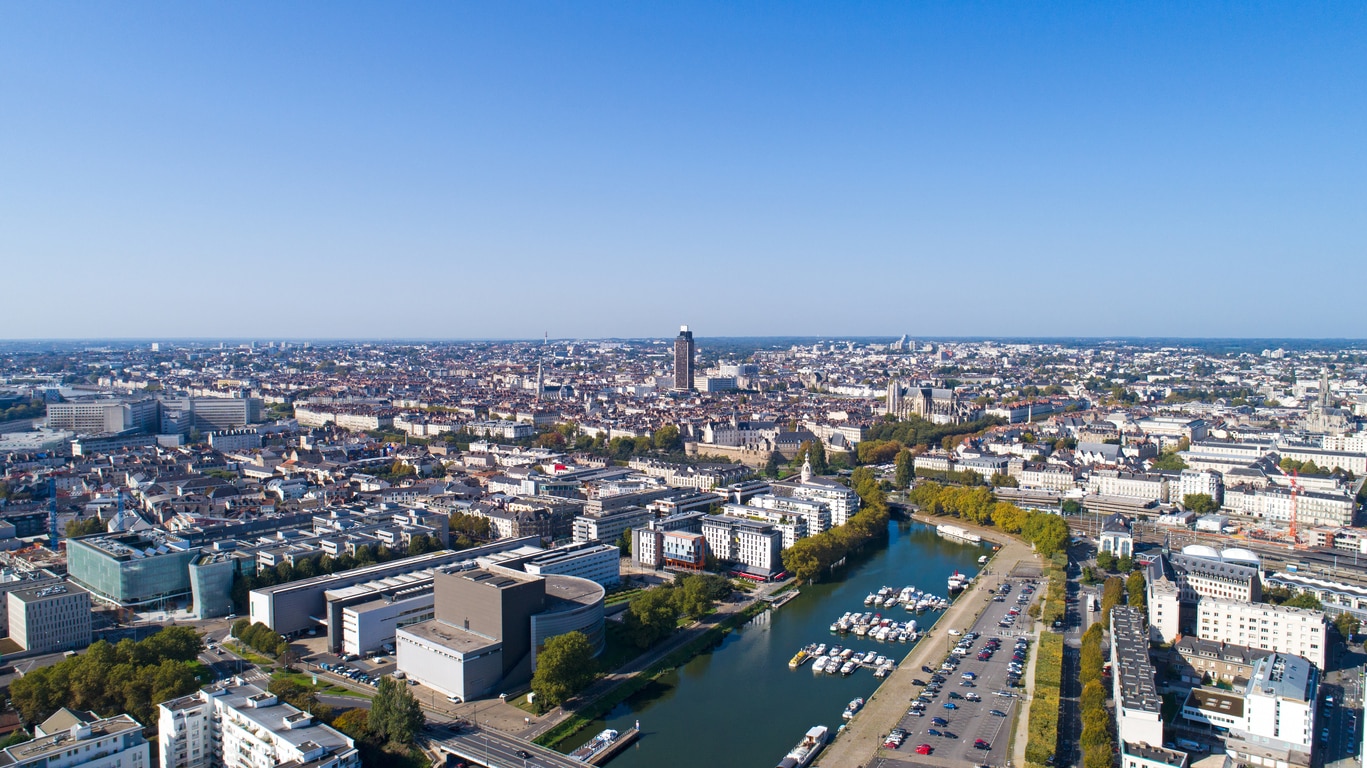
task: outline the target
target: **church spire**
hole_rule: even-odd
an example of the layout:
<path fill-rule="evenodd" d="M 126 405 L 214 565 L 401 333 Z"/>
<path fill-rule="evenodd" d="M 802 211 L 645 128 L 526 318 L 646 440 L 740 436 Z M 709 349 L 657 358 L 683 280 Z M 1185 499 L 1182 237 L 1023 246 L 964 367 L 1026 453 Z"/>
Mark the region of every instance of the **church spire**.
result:
<path fill-rule="evenodd" d="M 801 480 L 804 484 L 810 482 L 813 474 L 809 456 L 804 457 L 804 462 L 801 471 Z"/>

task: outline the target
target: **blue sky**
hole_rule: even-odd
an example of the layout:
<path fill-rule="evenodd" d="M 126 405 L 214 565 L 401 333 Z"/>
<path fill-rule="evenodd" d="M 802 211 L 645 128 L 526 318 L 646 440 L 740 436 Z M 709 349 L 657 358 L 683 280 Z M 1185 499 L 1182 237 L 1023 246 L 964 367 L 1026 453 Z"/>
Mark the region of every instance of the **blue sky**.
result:
<path fill-rule="evenodd" d="M 701 335 L 974 335 L 1367 336 L 1361 291 L 1367 254 L 1367 8 L 1362 3 L 976 3 L 964 2 L 164 3 L 9 3 L 0 15 L 0 337 L 400 337 L 669 336 L 684 322 Z"/>

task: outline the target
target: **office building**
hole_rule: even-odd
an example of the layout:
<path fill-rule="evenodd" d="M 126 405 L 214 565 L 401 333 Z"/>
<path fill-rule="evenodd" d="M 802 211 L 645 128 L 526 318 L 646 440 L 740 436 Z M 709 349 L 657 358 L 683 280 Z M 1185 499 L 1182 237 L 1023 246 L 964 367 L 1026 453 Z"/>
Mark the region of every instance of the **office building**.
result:
<path fill-rule="evenodd" d="M 73 581 L 91 592 L 95 599 L 127 607 L 161 604 L 189 596 L 191 592 L 188 566 L 199 555 L 199 548 L 175 536 L 146 531 L 68 540 L 68 572 Z"/>
<path fill-rule="evenodd" d="M 325 619 L 333 647 L 340 647 L 340 621 L 340 607 L 328 607 L 327 592 L 356 585 L 388 579 L 429 569 L 471 562 L 482 556 L 540 543 L 535 537 L 500 541 L 479 547 L 455 552 L 447 550 L 432 552 L 379 564 L 356 568 L 344 572 L 299 580 L 254 590 L 249 593 L 250 618 L 286 636 L 293 636 L 311 629 L 323 629 L 317 619 Z"/>
<path fill-rule="evenodd" d="M 34 730 L 39 734 L 36 738 L 0 749 L 0 765 L 8 768 L 152 768 L 150 744 L 142 734 L 143 726 L 127 714 L 101 719 L 62 708 Z"/>
<path fill-rule="evenodd" d="M 695 346 L 693 335 L 688 326 L 684 324 L 674 342 L 674 390 L 689 391 L 694 390 L 695 362 Z"/>
<path fill-rule="evenodd" d="M 158 403 L 154 398 L 145 398 L 138 400 L 100 399 L 47 404 L 47 426 L 52 429 L 68 430 L 81 434 L 115 433 L 131 430 L 156 432 L 160 424 L 160 413 Z"/>
<path fill-rule="evenodd" d="M 313 715 L 280 701 L 276 695 L 235 679 L 229 683 L 159 704 L 158 740 L 160 768 L 267 768 L 273 766 L 291 766 L 297 768 L 360 768 L 359 753 L 350 737 L 314 719 Z"/>
<path fill-rule="evenodd" d="M 628 506 L 596 514 L 586 514 L 575 517 L 573 524 L 573 542 L 578 543 L 595 542 L 615 544 L 624 532 L 646 524 L 652 517 L 652 513 L 647 509 L 635 506 Z"/>
<path fill-rule="evenodd" d="M 10 638 L 26 651 L 45 653 L 83 649 L 92 642 L 91 602 L 89 593 L 72 584 L 58 583 L 13 591 L 8 594 L 8 617 Z"/>

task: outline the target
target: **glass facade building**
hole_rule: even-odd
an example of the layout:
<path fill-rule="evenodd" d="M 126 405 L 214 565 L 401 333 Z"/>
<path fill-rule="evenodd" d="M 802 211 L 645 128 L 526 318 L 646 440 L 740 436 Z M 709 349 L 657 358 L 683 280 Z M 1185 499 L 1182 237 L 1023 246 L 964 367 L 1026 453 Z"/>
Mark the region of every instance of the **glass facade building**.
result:
<path fill-rule="evenodd" d="M 188 565 L 199 555 L 199 549 L 171 536 L 142 534 L 120 534 L 110 536 L 68 540 L 68 574 L 79 584 L 92 592 L 96 598 L 124 606 L 140 606 L 189 595 L 191 591 Z"/>

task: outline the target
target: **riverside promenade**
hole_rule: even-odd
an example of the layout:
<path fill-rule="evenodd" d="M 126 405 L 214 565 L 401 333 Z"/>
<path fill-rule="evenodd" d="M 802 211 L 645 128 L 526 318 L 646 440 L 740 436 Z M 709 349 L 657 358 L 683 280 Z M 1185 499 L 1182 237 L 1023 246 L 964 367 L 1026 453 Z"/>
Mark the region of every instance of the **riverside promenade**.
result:
<path fill-rule="evenodd" d="M 920 690 L 912 681 L 923 675 L 922 665 L 938 666 L 949 649 L 947 629 L 970 627 L 989 603 L 988 584 L 999 579 L 976 578 L 971 588 L 960 596 L 931 629 L 928 635 L 919 641 L 866 704 L 859 717 L 854 718 L 844 732 L 819 755 L 816 765 L 820 768 L 866 768 L 877 764 L 878 758 L 886 753 L 889 758 L 894 754 L 882 748 L 883 737 L 905 716 L 910 701 Z M 954 524 L 975 530 L 994 542 L 1002 542 L 1001 548 L 989 563 L 987 571 L 1000 577 L 1008 576 L 1022 566 L 1034 573 L 1041 569 L 1041 562 L 1029 545 L 993 530 L 974 528 L 956 520 Z M 1017 742 L 1023 740 L 1024 716 L 1018 720 Z M 924 521 L 935 525 L 933 518 Z"/>

